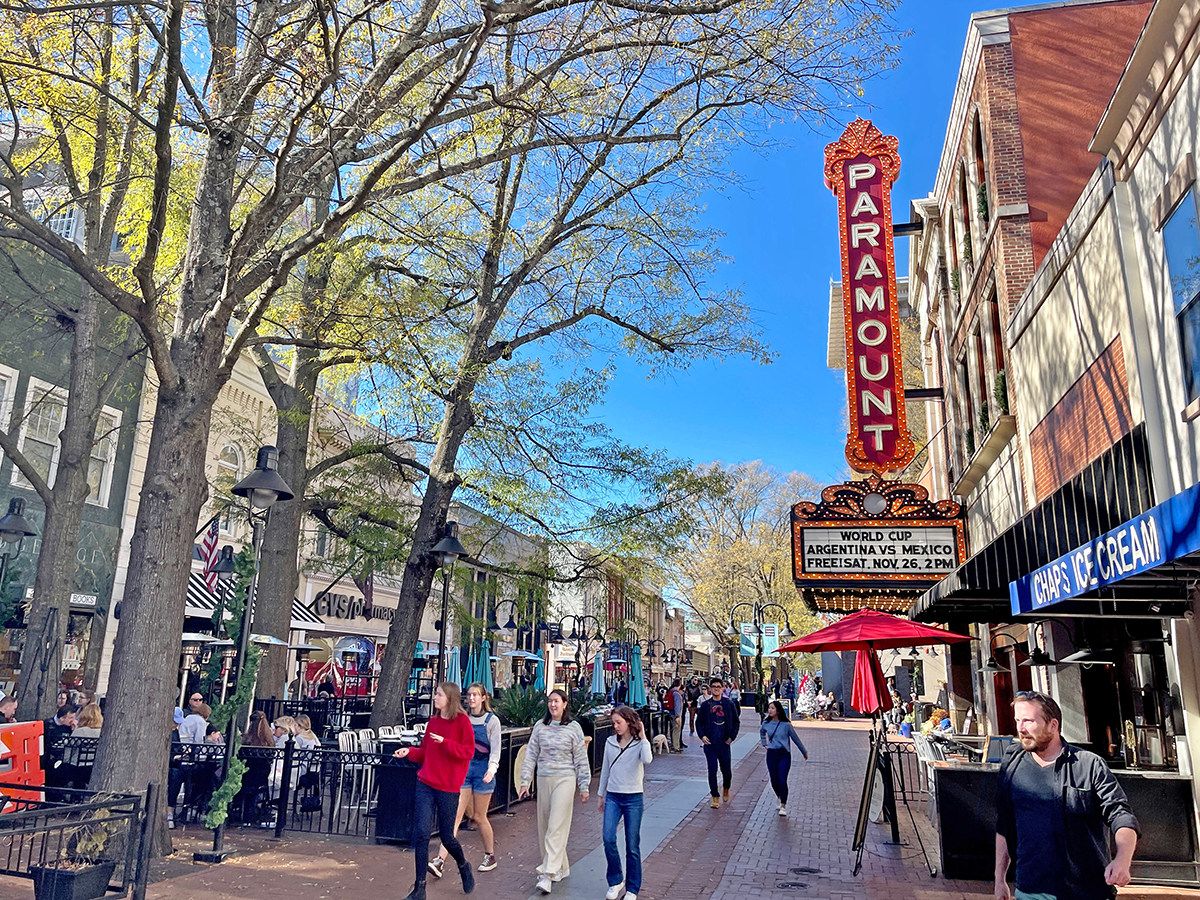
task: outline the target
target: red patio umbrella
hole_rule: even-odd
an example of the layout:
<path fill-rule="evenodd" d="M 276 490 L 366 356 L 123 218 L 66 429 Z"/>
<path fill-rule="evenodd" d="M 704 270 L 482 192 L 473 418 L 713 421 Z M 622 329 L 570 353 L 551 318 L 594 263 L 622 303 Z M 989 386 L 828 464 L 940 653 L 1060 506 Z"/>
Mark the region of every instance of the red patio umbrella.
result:
<path fill-rule="evenodd" d="M 876 655 L 876 650 L 935 644 L 952 644 L 972 638 L 877 611 L 864 609 L 846 616 L 836 623 L 796 639 L 778 648 L 778 652 L 810 652 L 850 650 L 858 651 L 851 705 L 865 714 L 889 710 L 892 704 L 886 688 L 881 666 Z"/>
<path fill-rule="evenodd" d="M 852 707 L 865 715 L 887 712 L 894 705 L 889 692 L 885 689 L 886 683 L 877 654 L 871 650 L 859 650 L 856 655 L 851 702 Z"/>

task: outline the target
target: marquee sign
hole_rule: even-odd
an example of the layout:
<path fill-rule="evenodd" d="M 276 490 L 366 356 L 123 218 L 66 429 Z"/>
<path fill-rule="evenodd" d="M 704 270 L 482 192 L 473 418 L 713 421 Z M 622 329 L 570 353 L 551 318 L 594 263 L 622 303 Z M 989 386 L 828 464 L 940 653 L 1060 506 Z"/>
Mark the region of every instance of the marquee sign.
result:
<path fill-rule="evenodd" d="M 884 136 L 871 122 L 859 118 L 848 126 L 840 140 L 825 147 L 825 182 L 838 198 L 842 270 L 842 289 L 850 431 L 846 447 L 846 458 L 854 471 L 880 474 L 904 469 L 915 457 L 915 445 L 907 426 L 901 361 L 890 191 L 900 169 L 897 137 Z"/>
<path fill-rule="evenodd" d="M 877 473 L 864 480 L 825 487 L 819 503 L 801 502 L 792 507 L 793 578 L 809 603 L 820 611 L 850 611 L 863 607 L 893 612 L 905 609 L 916 592 L 927 589 L 959 566 L 965 558 L 965 536 L 960 504 L 951 500 L 931 501 L 923 486 L 884 480 Z"/>

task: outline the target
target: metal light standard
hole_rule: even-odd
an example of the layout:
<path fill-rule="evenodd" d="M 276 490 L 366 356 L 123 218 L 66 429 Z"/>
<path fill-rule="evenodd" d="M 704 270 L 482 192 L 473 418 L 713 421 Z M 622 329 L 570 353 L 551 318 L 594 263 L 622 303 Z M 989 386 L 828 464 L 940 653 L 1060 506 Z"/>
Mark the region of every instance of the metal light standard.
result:
<path fill-rule="evenodd" d="M 764 615 L 766 611 L 773 608 L 782 611 L 784 618 L 784 627 L 780 630 L 778 637 L 786 640 L 791 638 L 792 634 L 786 608 L 777 603 L 760 604 L 756 602 L 743 601 L 737 604 L 730 610 L 728 626 L 725 633 L 729 636 L 739 636 L 741 631 L 734 624 L 734 616 L 740 607 L 752 608 L 753 622 L 753 632 L 756 644 L 755 659 L 755 670 L 757 678 L 755 701 L 756 710 L 763 714 L 766 708 L 764 692 L 764 677 L 762 665 L 763 653 L 763 633 Z"/>
<path fill-rule="evenodd" d="M 22 551 L 24 537 L 36 536 L 36 532 L 23 515 L 25 506 L 24 498 L 10 498 L 8 513 L 0 519 L 0 542 L 3 548 L 0 552 L 0 593 L 2 593 L 4 581 L 10 561 L 17 558 Z"/>
<path fill-rule="evenodd" d="M 453 565 L 459 557 L 466 555 L 466 550 L 456 537 L 457 522 L 446 522 L 444 537 L 432 548 L 432 552 L 439 561 L 442 572 L 443 587 L 441 617 L 438 624 L 439 636 L 439 650 L 434 690 L 442 683 L 445 670 L 445 663 L 447 651 L 447 627 L 449 592 L 449 581 Z"/>
<path fill-rule="evenodd" d="M 236 690 L 248 656 L 262 542 L 271 507 L 277 502 L 291 500 L 295 495 L 278 473 L 278 451 L 273 445 L 259 448 L 255 468 L 231 489 L 232 494 L 248 501 L 250 523 L 252 528 L 252 543 L 254 567 L 242 615 L 241 627 L 233 668 L 233 682 Z M 226 853 L 223 848 L 224 821 L 214 831 L 213 847 L 211 851 L 199 851 L 193 854 L 196 861 L 217 863 L 224 860 Z M 229 774 L 237 730 L 237 715 L 231 715 L 226 728 L 224 755 L 224 773 Z"/>

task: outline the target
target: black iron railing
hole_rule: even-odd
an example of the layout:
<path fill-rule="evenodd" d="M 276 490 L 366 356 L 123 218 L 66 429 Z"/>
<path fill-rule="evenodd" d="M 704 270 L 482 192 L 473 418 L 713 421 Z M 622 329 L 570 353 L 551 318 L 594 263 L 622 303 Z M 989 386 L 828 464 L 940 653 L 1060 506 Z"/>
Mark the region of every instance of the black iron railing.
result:
<path fill-rule="evenodd" d="M 38 799 L 29 799 L 31 789 L 13 786 L 0 789 L 5 805 L 0 817 L 0 874 L 33 879 L 44 885 L 89 878 L 103 890 L 128 891 L 132 886 L 134 899 L 145 896 L 148 848 L 146 806 L 154 801 L 155 786 L 151 784 L 144 802 L 142 795 L 104 794 L 73 789 L 37 788 Z"/>

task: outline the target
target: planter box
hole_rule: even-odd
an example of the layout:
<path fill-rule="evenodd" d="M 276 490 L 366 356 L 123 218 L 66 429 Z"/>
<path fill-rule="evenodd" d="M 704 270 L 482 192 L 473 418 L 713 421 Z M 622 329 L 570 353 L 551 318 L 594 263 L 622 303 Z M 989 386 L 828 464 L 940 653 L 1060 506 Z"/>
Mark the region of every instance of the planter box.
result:
<path fill-rule="evenodd" d="M 104 897 L 107 892 L 109 882 L 116 866 L 116 861 L 102 860 L 93 865 L 81 868 L 29 867 L 34 883 L 34 893 L 36 900 L 96 900 Z"/>

